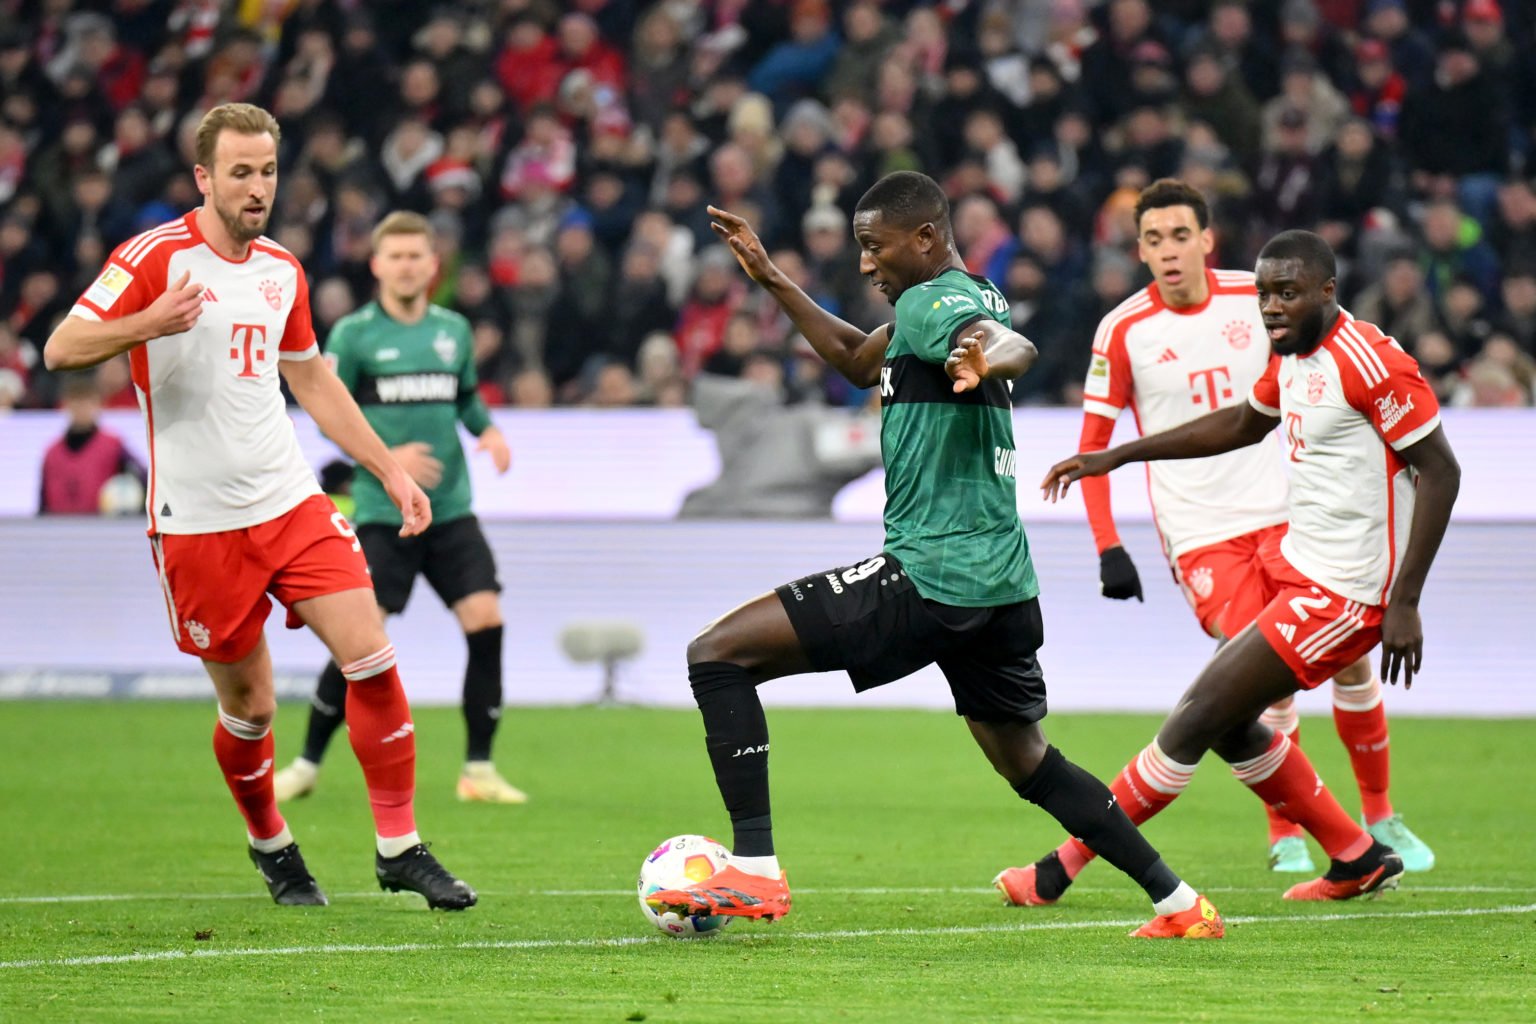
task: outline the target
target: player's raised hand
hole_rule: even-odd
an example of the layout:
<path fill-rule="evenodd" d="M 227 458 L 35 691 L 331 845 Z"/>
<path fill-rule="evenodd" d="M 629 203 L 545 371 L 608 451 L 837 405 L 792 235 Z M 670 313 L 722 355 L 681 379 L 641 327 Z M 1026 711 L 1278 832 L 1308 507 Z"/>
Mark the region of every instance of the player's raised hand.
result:
<path fill-rule="evenodd" d="M 726 244 L 750 278 L 760 284 L 768 284 L 778 273 L 778 268 L 773 264 L 756 232 L 744 218 L 710 205 L 706 210 L 712 218 L 711 228 Z"/>
<path fill-rule="evenodd" d="M 1041 485 L 1043 500 L 1054 502 L 1066 495 L 1071 483 L 1086 476 L 1098 476 L 1106 474 L 1116 467 L 1115 458 L 1107 451 L 1080 453 L 1053 465 L 1048 472 Z"/>
<path fill-rule="evenodd" d="M 954 382 L 953 392 L 960 393 L 977 388 L 987 375 L 990 366 L 985 353 L 985 332 L 980 330 L 960 339 L 944 364 L 945 371 Z"/>
<path fill-rule="evenodd" d="M 1381 642 L 1382 658 L 1380 668 L 1380 679 L 1395 686 L 1401 669 L 1405 689 L 1411 689 L 1414 674 L 1420 670 L 1422 659 L 1422 623 L 1417 607 L 1403 602 L 1388 605 L 1381 624 Z"/>
<path fill-rule="evenodd" d="M 392 502 L 399 508 L 402 516 L 402 525 L 398 535 L 405 537 L 421 534 L 430 526 L 432 519 L 430 502 L 421 487 L 402 469 L 380 480 Z"/>
<path fill-rule="evenodd" d="M 414 482 L 425 488 L 434 488 L 441 482 L 443 469 L 441 461 L 432 455 L 432 445 L 422 442 L 410 442 L 391 449 L 396 460 Z"/>
<path fill-rule="evenodd" d="M 509 470 L 512 459 L 512 454 L 502 434 L 498 428 L 491 426 L 481 433 L 474 448 L 478 452 L 489 452 L 498 474 L 504 474 Z"/>
<path fill-rule="evenodd" d="M 143 315 L 151 332 L 151 338 L 157 338 L 184 333 L 194 326 L 201 314 L 203 306 L 202 299 L 203 286 L 191 282 L 190 271 L 184 271 L 180 278 L 172 284 L 145 309 Z"/>

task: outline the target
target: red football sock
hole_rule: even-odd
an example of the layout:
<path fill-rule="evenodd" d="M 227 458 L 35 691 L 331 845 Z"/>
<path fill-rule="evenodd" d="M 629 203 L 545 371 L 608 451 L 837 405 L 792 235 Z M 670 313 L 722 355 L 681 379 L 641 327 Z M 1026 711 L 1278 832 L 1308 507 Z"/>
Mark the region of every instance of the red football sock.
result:
<path fill-rule="evenodd" d="M 1343 687 L 1335 682 L 1333 690 L 1333 713 L 1337 731 L 1348 752 L 1361 795 L 1362 812 L 1367 823 L 1372 824 L 1392 816 L 1393 810 L 1389 795 L 1390 765 L 1389 734 L 1380 681 L 1373 675 L 1369 683 L 1356 687 Z"/>
<path fill-rule="evenodd" d="M 1293 744 L 1299 744 L 1299 718 L 1293 699 L 1281 707 L 1270 707 L 1261 716 L 1261 721 L 1277 732 L 1284 733 Z M 1272 806 L 1264 804 L 1268 823 L 1269 842 L 1271 847 L 1282 838 L 1303 836 L 1304 832 L 1299 825 L 1277 812 Z"/>
<path fill-rule="evenodd" d="M 1267 803 L 1276 806 L 1283 815 L 1296 821 L 1316 838 L 1330 858 L 1347 861 L 1357 858 L 1370 847 L 1371 837 L 1347 815 L 1323 783 L 1303 751 L 1288 740 L 1283 733 L 1275 733 L 1270 747 L 1257 758 L 1232 764 L 1233 773 Z"/>
<path fill-rule="evenodd" d="M 1189 783 L 1196 766 L 1181 764 L 1170 759 L 1154 740 L 1118 774 L 1109 787 L 1117 802 L 1134 824 L 1139 825 L 1154 816 L 1175 799 Z M 1057 847 L 1058 857 L 1069 878 L 1074 878 L 1097 854 L 1075 837 Z"/>
<path fill-rule="evenodd" d="M 259 840 L 277 836 L 285 827 L 285 822 L 278 810 L 273 789 L 274 740 L 269 726 L 258 726 L 229 715 L 221 709 L 213 735 L 213 748 L 227 785 L 247 823 L 249 835 Z"/>
<path fill-rule="evenodd" d="M 392 645 L 363 659 L 340 667 L 347 681 L 346 716 L 350 741 L 364 774 L 378 835 L 387 839 L 415 832 L 413 804 L 415 760 L 414 728 L 409 707 L 395 664 L 395 654 Z"/>

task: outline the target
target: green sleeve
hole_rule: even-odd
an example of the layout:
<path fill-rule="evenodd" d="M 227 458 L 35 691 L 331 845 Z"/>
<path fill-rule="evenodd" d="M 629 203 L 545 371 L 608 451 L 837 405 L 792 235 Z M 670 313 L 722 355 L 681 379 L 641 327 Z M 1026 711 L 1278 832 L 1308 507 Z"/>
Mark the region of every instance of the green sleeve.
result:
<path fill-rule="evenodd" d="M 350 392 L 355 393 L 360 369 L 359 358 L 351 342 L 353 331 L 350 318 L 344 317 L 333 325 L 326 342 L 325 355 L 337 375 Z"/>
<path fill-rule="evenodd" d="M 464 354 L 460 371 L 457 404 L 458 417 L 468 431 L 477 437 L 485 431 L 492 423 L 488 410 L 479 393 L 473 346 L 473 335 L 466 321 L 460 321 L 461 350 Z"/>
<path fill-rule="evenodd" d="M 896 309 L 897 323 L 913 353 L 926 362 L 944 363 L 965 328 L 979 320 L 992 318 L 973 293 L 949 286 L 943 280 L 907 289 L 898 300 Z"/>

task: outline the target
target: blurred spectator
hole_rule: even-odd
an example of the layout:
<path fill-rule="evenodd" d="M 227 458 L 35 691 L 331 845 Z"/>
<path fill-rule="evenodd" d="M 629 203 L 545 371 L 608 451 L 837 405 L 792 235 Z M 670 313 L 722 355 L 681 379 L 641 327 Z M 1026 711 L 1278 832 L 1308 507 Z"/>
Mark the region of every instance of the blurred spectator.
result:
<path fill-rule="evenodd" d="M 1433 80 L 1422 88 L 1411 90 L 1405 101 L 1401 131 L 1404 152 L 1415 167 L 1411 178 L 1417 191 L 1434 196 L 1456 195 L 1467 212 L 1486 224 L 1493 211 L 1498 180 L 1508 167 L 1509 116 L 1507 98 L 1499 93 L 1492 79 L 1484 74 L 1464 35 L 1449 32 L 1442 43 Z"/>
<path fill-rule="evenodd" d="M 1256 36 L 1248 0 L 1213 0 L 1206 25 L 1195 31 L 1198 45 L 1217 59 L 1223 68 L 1246 85 L 1252 96 L 1260 100 L 1271 99 L 1279 91 L 1279 76 L 1273 46 Z"/>
<path fill-rule="evenodd" d="M 1492 407 L 1518 407 L 1532 405 L 1532 387 L 1536 377 L 1536 363 L 1505 336 L 1497 335 L 1489 338 L 1483 349 L 1467 366 L 1462 378 L 1452 391 L 1451 404 L 1457 406 Z"/>
<path fill-rule="evenodd" d="M 1499 268 L 1496 254 L 1482 237 L 1482 230 L 1477 221 L 1464 215 L 1454 199 L 1441 198 L 1426 207 L 1422 228 L 1424 248 L 1421 262 L 1425 268 L 1426 283 L 1432 297 L 1443 304 L 1445 295 L 1455 279 L 1468 280 L 1480 293 L 1486 302 L 1493 302 L 1496 292 Z"/>
<path fill-rule="evenodd" d="M 145 471 L 130 454 L 119 436 L 99 423 L 102 405 L 100 388 L 93 370 L 65 375 L 61 388 L 62 406 L 69 417 L 65 431 L 45 452 L 42 465 L 39 513 L 58 515 L 96 515 L 102 511 L 102 492 L 108 481 L 120 474 L 129 474 L 143 484 Z M 142 504 L 142 486 L 137 493 Z"/>
<path fill-rule="evenodd" d="M 530 409 L 543 409 L 553 406 L 554 390 L 548 375 L 541 369 L 530 367 L 520 371 L 511 378 L 509 390 L 509 398 L 512 405 L 517 408 Z"/>
<path fill-rule="evenodd" d="M 1470 357 L 1479 351 L 1492 333 L 1493 327 L 1486 302 L 1482 293 L 1473 281 L 1466 277 L 1457 277 L 1450 282 L 1439 301 L 1439 312 L 1443 329 L 1463 358 Z"/>
<path fill-rule="evenodd" d="M 1388 149 L 1377 142 L 1369 123 L 1358 117 L 1345 122 L 1334 143 L 1322 152 L 1316 168 L 1318 230 L 1336 251 L 1348 255 L 1354 255 L 1357 227 L 1377 207 L 1400 208 L 1402 204 Z M 1379 320 L 1367 317 L 1372 322 L 1380 324 Z"/>
<path fill-rule="evenodd" d="M 1397 133 L 1403 106 L 1407 93 L 1407 82 L 1392 66 L 1390 52 L 1385 43 L 1378 39 L 1368 38 L 1360 41 L 1355 48 L 1356 74 L 1349 91 L 1349 100 L 1354 113 L 1369 120 L 1375 129 L 1383 138 L 1392 139 Z"/>
<path fill-rule="evenodd" d="M 753 90 L 765 94 L 781 109 L 798 98 L 814 94 L 831 69 L 840 51 L 840 40 L 832 26 L 830 6 L 825 0 L 792 0 L 790 23 L 790 38 L 774 46 L 749 74 L 748 83 Z"/>
<path fill-rule="evenodd" d="M 1288 107 L 1278 115 L 1275 142 L 1267 146 L 1254 177 L 1254 209 L 1266 233 L 1273 233 L 1295 225 L 1312 223 L 1319 206 L 1319 185 L 1315 171 L 1315 159 L 1310 149 L 1308 116 L 1303 110 Z"/>
<path fill-rule="evenodd" d="M 1281 118 L 1299 111 L 1303 116 L 1306 130 L 1305 143 L 1307 152 L 1316 154 L 1333 141 L 1349 112 L 1348 102 L 1319 70 L 1313 57 L 1305 53 L 1293 53 L 1284 61 L 1280 94 L 1264 106 L 1262 113 L 1264 148 L 1273 151 L 1282 148 L 1281 139 L 1282 131 Z"/>
<path fill-rule="evenodd" d="M 1508 270 L 1501 283 L 1502 311 L 1495 321 L 1495 329 L 1510 338 L 1528 355 L 1536 357 L 1536 265 L 1514 265 Z"/>
<path fill-rule="evenodd" d="M 1441 402 L 1449 403 L 1461 379 L 1459 370 L 1462 360 L 1449 338 L 1438 329 L 1420 334 L 1412 341 L 1400 339 L 1401 343 L 1409 350 L 1419 364 L 1421 372 Z"/>
<path fill-rule="evenodd" d="M 681 309 L 676 331 L 676 340 L 680 355 L 683 374 L 690 381 L 698 373 L 707 359 L 722 346 L 728 320 L 741 301 L 744 288 L 739 279 L 737 261 L 723 245 L 714 245 L 702 252 L 697 262 L 698 270 L 688 298 Z"/>
<path fill-rule="evenodd" d="M 1434 74 L 1435 60 L 1433 48 L 1427 36 L 1411 23 L 1404 0 L 1367 0 L 1362 26 L 1367 37 L 1380 40 L 1388 47 L 1393 65 L 1405 76 L 1411 90 L 1418 90 L 1428 86 Z"/>
<path fill-rule="evenodd" d="M 1252 94 L 1238 77 L 1229 71 L 1227 60 L 1220 51 L 1212 47 L 1202 47 L 1191 54 L 1185 68 L 1184 92 L 1181 105 L 1190 118 L 1208 123 L 1223 143 L 1243 166 L 1251 166 L 1256 160 L 1259 150 L 1259 107 Z"/>
<path fill-rule="evenodd" d="M 1424 272 L 1412 252 L 1400 252 L 1389 260 L 1380 279 L 1369 284 L 1349 306 L 1354 316 L 1378 326 L 1384 334 L 1397 339 L 1406 350 L 1413 351 L 1420 337 L 1438 331 L 1438 318 L 1434 304 L 1424 287 Z"/>

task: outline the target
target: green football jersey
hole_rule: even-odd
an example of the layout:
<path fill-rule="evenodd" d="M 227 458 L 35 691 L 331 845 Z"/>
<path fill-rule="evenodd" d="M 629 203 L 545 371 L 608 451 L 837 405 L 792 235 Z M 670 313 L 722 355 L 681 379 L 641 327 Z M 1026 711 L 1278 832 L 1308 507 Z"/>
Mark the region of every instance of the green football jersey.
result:
<path fill-rule="evenodd" d="M 988 280 L 951 267 L 932 280 L 906 289 L 897 301 L 880 382 L 882 409 L 882 449 L 886 471 L 885 548 L 899 559 L 923 597 L 946 604 L 970 607 L 996 606 L 1026 600 L 1038 595 L 1038 584 L 1018 510 L 1011 395 L 1007 382 L 985 379 L 978 388 L 957 395 L 943 365 L 958 339 L 978 320 L 990 319 L 1012 327 L 1007 301 Z"/>
<path fill-rule="evenodd" d="M 435 488 L 425 489 L 431 503 L 435 525 L 471 515 L 471 487 L 457 426 L 459 422 L 477 436 L 492 423 L 478 391 L 469 321 L 457 313 L 431 304 L 422 320 L 410 325 L 393 320 L 375 300 L 336 322 L 326 342 L 326 356 L 358 403 L 371 426 L 390 448 L 414 441 L 428 444 L 442 465 L 442 479 Z M 376 476 L 359 465 L 353 484 L 357 524 L 401 524 L 401 515 Z"/>

